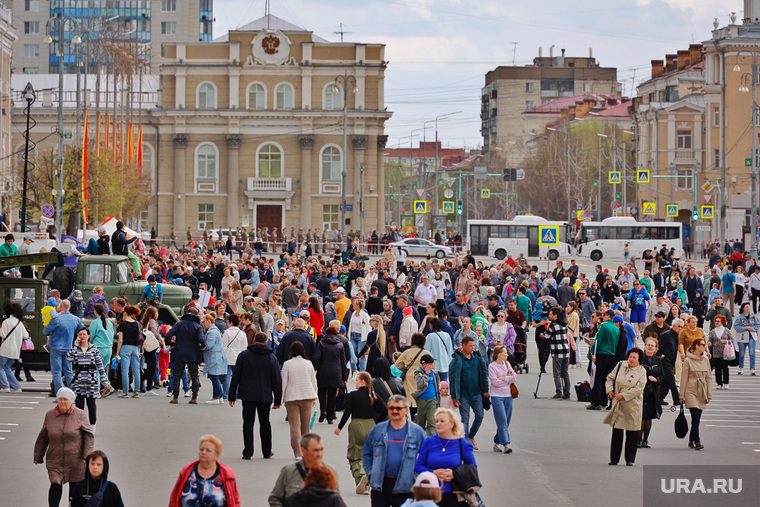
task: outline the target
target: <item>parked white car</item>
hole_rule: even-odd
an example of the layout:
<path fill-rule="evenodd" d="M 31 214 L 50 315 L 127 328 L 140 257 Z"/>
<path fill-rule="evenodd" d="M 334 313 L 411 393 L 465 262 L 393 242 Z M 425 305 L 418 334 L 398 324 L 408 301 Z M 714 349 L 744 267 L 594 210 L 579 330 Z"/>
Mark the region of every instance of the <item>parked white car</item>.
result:
<path fill-rule="evenodd" d="M 453 255 L 451 248 L 437 244 L 422 238 L 406 238 L 392 243 L 391 242 L 391 247 L 395 250 L 399 247 L 406 252 L 408 256 L 425 256 L 429 255 L 434 256 L 440 259 Z"/>

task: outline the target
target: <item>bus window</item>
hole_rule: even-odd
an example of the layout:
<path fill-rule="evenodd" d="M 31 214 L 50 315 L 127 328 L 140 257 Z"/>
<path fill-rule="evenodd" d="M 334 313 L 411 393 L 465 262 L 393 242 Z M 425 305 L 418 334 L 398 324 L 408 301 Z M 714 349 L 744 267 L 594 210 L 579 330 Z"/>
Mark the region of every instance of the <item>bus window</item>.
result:
<path fill-rule="evenodd" d="M 491 226 L 490 231 L 490 237 L 499 238 L 506 238 L 510 237 L 509 234 L 510 226 Z"/>
<path fill-rule="evenodd" d="M 512 226 L 511 228 L 509 237 L 519 239 L 527 239 L 528 235 L 527 226 Z"/>
<path fill-rule="evenodd" d="M 667 234 L 667 239 L 676 239 L 680 238 L 681 228 L 682 227 L 675 227 L 671 228 L 668 228 L 667 230 L 668 236 Z"/>

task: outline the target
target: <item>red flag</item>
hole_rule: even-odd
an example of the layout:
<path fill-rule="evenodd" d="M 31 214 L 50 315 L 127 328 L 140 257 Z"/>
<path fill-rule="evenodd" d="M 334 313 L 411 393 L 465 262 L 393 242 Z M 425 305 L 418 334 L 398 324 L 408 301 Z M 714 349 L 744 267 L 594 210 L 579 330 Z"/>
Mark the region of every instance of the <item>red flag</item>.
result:
<path fill-rule="evenodd" d="M 143 158 L 143 150 L 142 146 L 143 140 L 143 128 L 141 124 L 138 131 L 137 148 L 137 163 L 139 168 L 140 174 L 140 180 L 142 180 Z"/>
<path fill-rule="evenodd" d="M 83 216 L 86 224 L 88 220 L 88 211 L 87 207 L 88 197 L 88 126 L 88 114 L 86 111 L 84 122 L 84 130 L 82 146 L 82 189 L 83 211 Z"/>

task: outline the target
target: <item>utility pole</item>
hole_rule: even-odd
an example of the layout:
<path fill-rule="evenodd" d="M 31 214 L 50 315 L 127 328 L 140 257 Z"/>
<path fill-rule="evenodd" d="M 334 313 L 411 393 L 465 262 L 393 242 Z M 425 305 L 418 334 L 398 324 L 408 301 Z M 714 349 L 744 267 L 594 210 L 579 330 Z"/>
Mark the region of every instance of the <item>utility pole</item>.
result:
<path fill-rule="evenodd" d="M 360 198 L 359 202 L 360 222 L 360 236 L 362 242 L 365 238 L 364 233 L 364 222 L 365 218 L 364 199 L 364 174 L 365 164 L 363 161 L 360 165 Z"/>

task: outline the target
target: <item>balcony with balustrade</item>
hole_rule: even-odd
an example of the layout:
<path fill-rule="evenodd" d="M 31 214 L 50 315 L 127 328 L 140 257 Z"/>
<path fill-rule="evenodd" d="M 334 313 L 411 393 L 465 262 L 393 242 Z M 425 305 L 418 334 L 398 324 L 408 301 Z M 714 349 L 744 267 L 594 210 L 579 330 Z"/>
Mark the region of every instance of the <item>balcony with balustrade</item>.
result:
<path fill-rule="evenodd" d="M 284 201 L 285 210 L 290 210 L 291 204 L 291 200 L 295 193 L 292 189 L 292 178 L 272 178 L 250 177 L 247 180 L 247 188 L 244 193 L 248 197 L 249 203 L 248 205 L 249 209 L 253 209 L 254 201 L 260 201 L 264 200 L 269 202 L 278 201 Z"/>

